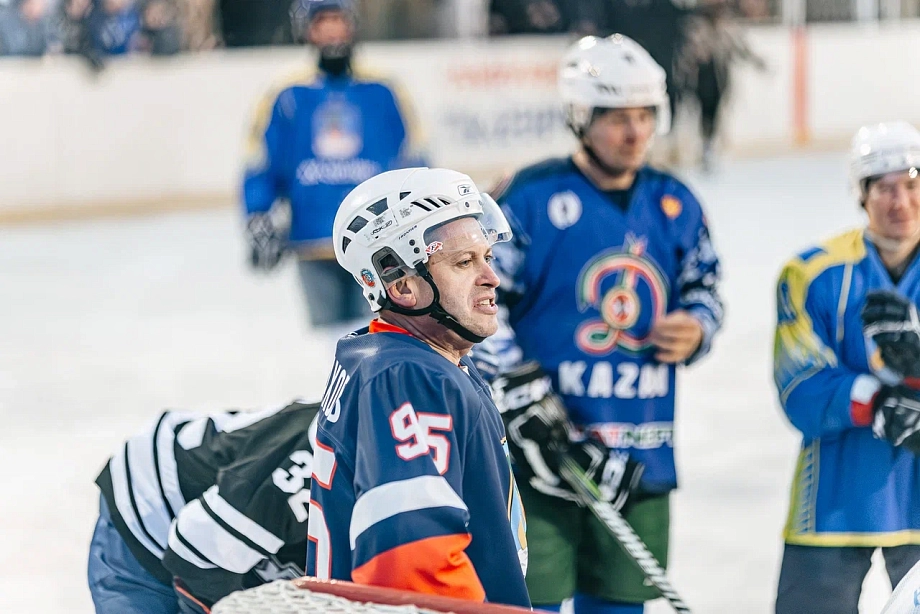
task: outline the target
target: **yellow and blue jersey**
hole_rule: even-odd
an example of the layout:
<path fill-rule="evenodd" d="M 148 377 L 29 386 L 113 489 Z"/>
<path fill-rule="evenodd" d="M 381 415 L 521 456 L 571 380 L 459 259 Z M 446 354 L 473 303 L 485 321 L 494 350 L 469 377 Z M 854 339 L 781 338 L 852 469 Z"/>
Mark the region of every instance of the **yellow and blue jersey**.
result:
<path fill-rule="evenodd" d="M 893 283 L 876 250 L 861 230 L 853 230 L 799 254 L 785 265 L 777 285 L 777 320 L 774 354 L 774 378 L 783 409 L 793 425 L 804 435 L 793 483 L 790 510 L 784 536 L 788 544 L 819 546 L 891 546 L 920 543 L 920 458 L 873 436 L 871 427 L 855 425 L 853 415 L 863 414 L 880 387 L 883 367 L 863 335 L 860 314 L 867 292 L 877 289 L 896 290 L 916 303 L 920 300 L 920 265 L 914 261 L 897 284 Z"/>
<path fill-rule="evenodd" d="M 412 164 L 416 144 L 412 136 L 414 124 L 405 101 L 394 87 L 361 71 L 335 78 L 313 71 L 304 71 L 271 90 L 258 105 L 248 141 L 246 166 L 242 194 L 246 214 L 266 212 L 280 199 L 289 201 L 291 206 L 290 241 L 295 244 L 319 247 L 330 245 L 334 217 L 339 204 L 354 187 L 376 174 Z"/>

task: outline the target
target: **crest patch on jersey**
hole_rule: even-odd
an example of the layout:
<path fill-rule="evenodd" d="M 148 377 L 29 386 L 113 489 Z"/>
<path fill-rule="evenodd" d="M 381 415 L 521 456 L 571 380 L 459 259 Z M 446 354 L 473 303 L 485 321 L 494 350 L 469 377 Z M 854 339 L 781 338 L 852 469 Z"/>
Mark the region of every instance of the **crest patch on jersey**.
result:
<path fill-rule="evenodd" d="M 647 239 L 628 234 L 623 245 L 600 253 L 587 263 L 579 275 L 577 285 L 579 311 L 591 313 L 591 317 L 578 325 L 575 334 L 575 344 L 582 351 L 591 356 L 604 356 L 618 350 L 636 353 L 648 350 L 651 346 L 649 336 L 654 322 L 665 314 L 669 293 L 668 281 L 656 263 L 646 252 L 648 244 Z"/>
<path fill-rule="evenodd" d="M 582 214 L 582 203 L 576 194 L 570 190 L 565 192 L 557 193 L 550 197 L 547 206 L 548 215 L 552 224 L 559 229 L 563 230 L 575 224 L 580 218 Z"/>
<path fill-rule="evenodd" d="M 372 272 L 368 269 L 363 269 L 360 274 L 363 282 L 366 286 L 370 287 L 374 287 L 376 284 L 375 278 Z"/>
<path fill-rule="evenodd" d="M 667 195 L 661 198 L 661 209 L 669 219 L 674 219 L 679 216 L 682 211 L 682 202 L 677 198 L 671 195 Z"/>

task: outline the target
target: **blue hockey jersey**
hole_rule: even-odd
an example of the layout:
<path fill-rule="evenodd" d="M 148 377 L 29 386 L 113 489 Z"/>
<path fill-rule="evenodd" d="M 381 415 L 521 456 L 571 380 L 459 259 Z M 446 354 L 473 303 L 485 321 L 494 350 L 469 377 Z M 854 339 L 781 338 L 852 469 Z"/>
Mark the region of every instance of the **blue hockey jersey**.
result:
<path fill-rule="evenodd" d="M 785 532 L 786 541 L 793 544 L 831 546 L 890 546 L 920 543 L 920 458 L 873 436 L 870 427 L 855 426 L 852 415 L 862 413 L 880 387 L 880 379 L 891 375 L 867 348 L 860 316 L 866 293 L 874 289 L 895 289 L 916 303 L 920 302 L 920 264 L 915 259 L 897 285 L 893 284 L 874 246 L 865 238 L 862 230 L 853 230 L 798 255 L 786 264 L 778 281 L 774 376 L 782 406 L 791 423 L 804 435 L 793 483 L 790 510 Z"/>
<path fill-rule="evenodd" d="M 502 421 L 486 386 L 467 357 L 455 365 L 400 328 L 375 321 L 370 328 L 344 338 L 338 344 L 335 363 L 324 396 L 317 434 L 309 516 L 308 575 L 476 600 L 530 607 L 525 581 L 526 540 L 523 510 L 512 474 Z"/>
<path fill-rule="evenodd" d="M 498 355 L 501 371 L 521 360 L 537 360 L 551 377 L 575 425 L 598 436 L 608 447 L 626 450 L 646 466 L 641 487 L 648 493 L 664 493 L 676 487 L 673 445 L 675 366 L 657 362 L 648 336 L 656 319 L 678 308 L 689 310 L 702 324 L 705 338 L 691 361 L 706 353 L 722 319 L 722 305 L 716 289 L 721 271 L 700 204 L 684 184 L 673 177 L 645 166 L 638 172 L 624 213 L 567 158 L 547 161 L 519 172 L 496 196 L 514 230 L 514 240 L 493 247 L 502 283 L 498 290 L 509 323 L 477 351 Z"/>
<path fill-rule="evenodd" d="M 289 200 L 291 207 L 290 242 L 308 248 L 325 249 L 331 255 L 331 236 L 334 217 L 339 204 L 352 189 L 365 180 L 379 173 L 404 166 L 411 150 L 404 111 L 406 105 L 398 103 L 393 89 L 380 81 L 367 78 L 358 73 L 333 79 L 323 73 L 309 73 L 299 76 L 280 90 L 272 90 L 258 107 L 250 136 L 243 188 L 243 200 L 247 214 L 268 211 L 278 199 Z"/>

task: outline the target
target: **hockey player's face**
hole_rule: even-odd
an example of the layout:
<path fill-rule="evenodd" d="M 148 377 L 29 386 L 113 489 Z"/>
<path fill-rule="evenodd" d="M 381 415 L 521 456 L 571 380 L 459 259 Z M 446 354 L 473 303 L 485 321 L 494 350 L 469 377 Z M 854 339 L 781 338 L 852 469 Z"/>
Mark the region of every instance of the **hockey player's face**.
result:
<path fill-rule="evenodd" d="M 587 142 L 602 161 L 608 166 L 615 169 L 621 169 L 625 172 L 638 170 L 644 163 L 656 126 L 656 115 L 652 108 L 625 108 L 608 110 L 593 121 L 585 136 Z"/>
<path fill-rule="evenodd" d="M 485 337 L 495 334 L 497 327 L 497 307 L 495 301 L 495 291 L 500 281 L 491 267 L 492 253 L 491 246 L 483 233 L 478 221 L 472 218 L 464 218 L 445 225 L 438 230 L 434 240 L 429 242 L 429 249 L 436 248 L 429 258 L 428 267 L 440 293 L 442 307 L 465 327 L 476 334 Z"/>
<path fill-rule="evenodd" d="M 888 239 L 901 240 L 910 239 L 920 233 L 920 179 L 916 170 L 886 174 L 871 184 L 867 194 L 865 206 L 869 221 L 869 229 L 878 235 Z"/>
<path fill-rule="evenodd" d="M 353 34 L 351 23 L 343 12 L 336 10 L 328 10 L 318 13 L 311 22 L 308 29 L 308 40 L 318 48 L 351 43 Z"/>

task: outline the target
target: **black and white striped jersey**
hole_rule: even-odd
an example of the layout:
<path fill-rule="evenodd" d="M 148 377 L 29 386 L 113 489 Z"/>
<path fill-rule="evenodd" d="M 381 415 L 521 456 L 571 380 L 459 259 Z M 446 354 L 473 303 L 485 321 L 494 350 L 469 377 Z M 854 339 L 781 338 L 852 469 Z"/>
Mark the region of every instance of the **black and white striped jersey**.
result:
<path fill-rule="evenodd" d="M 319 405 L 296 401 L 286 406 L 253 412 L 230 411 L 205 415 L 178 411 L 165 411 L 146 431 L 128 440 L 120 451 L 112 457 L 96 481 L 105 498 L 117 529 L 138 561 L 155 576 L 169 584 L 176 576 L 193 595 L 209 605 L 229 593 L 277 579 L 300 577 L 304 572 L 308 512 L 315 431 Z"/>

